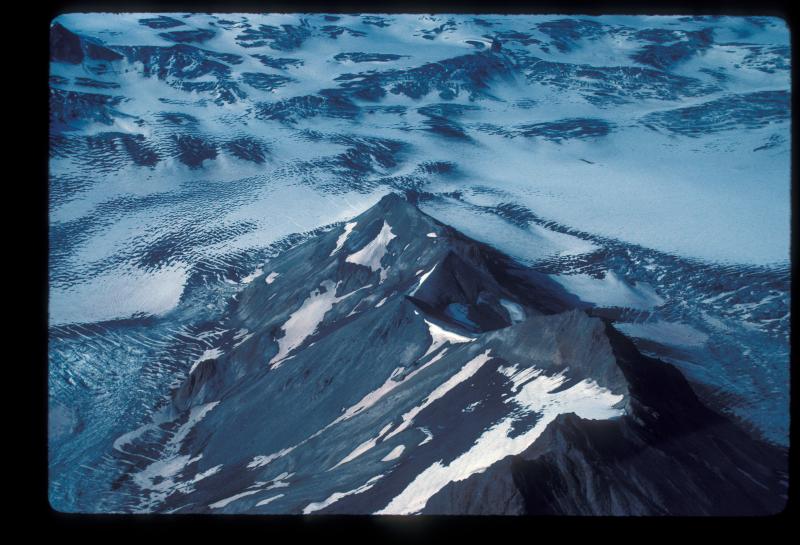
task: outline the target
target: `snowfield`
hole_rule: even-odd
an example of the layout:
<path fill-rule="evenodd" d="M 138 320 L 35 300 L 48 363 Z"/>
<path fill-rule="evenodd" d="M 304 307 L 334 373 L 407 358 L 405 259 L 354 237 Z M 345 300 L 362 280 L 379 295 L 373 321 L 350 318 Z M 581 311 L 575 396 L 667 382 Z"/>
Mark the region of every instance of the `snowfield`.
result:
<path fill-rule="evenodd" d="M 789 29 L 776 17 L 342 14 L 67 13 L 51 21 L 49 171 L 49 493 L 52 506 L 68 512 L 418 513 L 439 493 L 530 447 L 560 414 L 613 423 L 625 417 L 612 375 L 584 377 L 549 371 L 520 358 L 497 363 L 499 348 L 484 345 L 487 331 L 521 332 L 530 321 L 562 312 L 553 301 L 606 320 L 643 354 L 676 366 L 706 405 L 773 445 L 789 446 L 791 63 Z M 512 258 L 519 270 L 484 259 L 486 245 Z M 573 345 L 554 350 L 559 360 Z"/>

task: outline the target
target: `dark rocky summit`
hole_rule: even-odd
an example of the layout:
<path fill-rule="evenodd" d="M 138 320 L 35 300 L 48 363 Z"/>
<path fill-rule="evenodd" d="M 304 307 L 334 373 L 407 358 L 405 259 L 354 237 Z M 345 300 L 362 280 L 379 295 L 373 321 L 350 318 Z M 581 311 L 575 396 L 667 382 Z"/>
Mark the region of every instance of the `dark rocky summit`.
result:
<path fill-rule="evenodd" d="M 591 310 L 544 275 L 538 274 L 426 215 L 399 195 L 391 194 L 344 226 L 317 236 L 271 260 L 234 301 L 226 326 L 237 333 L 229 344 L 198 360 L 151 427 L 119 438 L 118 453 L 131 467 L 115 486 L 135 488 L 144 501 L 132 509 L 154 509 L 167 512 L 529 514 L 624 515 L 753 515 L 780 512 L 786 493 L 786 452 L 754 439 L 700 402 L 675 367 L 644 355 L 606 319 L 591 316 Z"/>

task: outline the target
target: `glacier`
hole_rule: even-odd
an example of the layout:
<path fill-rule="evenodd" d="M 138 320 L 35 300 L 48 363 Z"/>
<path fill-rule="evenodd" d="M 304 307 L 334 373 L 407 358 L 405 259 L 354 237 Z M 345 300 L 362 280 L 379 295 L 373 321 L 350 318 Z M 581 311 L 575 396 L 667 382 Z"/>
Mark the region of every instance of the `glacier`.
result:
<path fill-rule="evenodd" d="M 788 447 L 789 401 L 791 86 L 790 30 L 775 17 L 341 14 L 66 13 L 51 21 L 50 87 L 48 372 L 50 500 L 59 511 L 98 512 L 160 509 L 170 493 L 187 497 L 225 475 L 231 465 L 181 450 L 205 426 L 212 426 L 225 400 L 208 398 L 181 413 L 174 406 L 173 393 L 194 383 L 199 400 L 218 385 L 212 362 L 247 357 L 261 366 L 257 373 L 290 373 L 293 356 L 318 349 L 333 319 L 401 313 L 413 324 L 419 345 L 397 345 L 397 362 L 330 410 L 335 426 L 297 431 L 275 429 L 275 440 L 246 456 L 256 472 L 282 468 L 298 451 L 320 430 L 338 437 L 336 427 L 370 414 L 430 373 L 444 373 L 497 322 L 519 327 L 536 316 L 508 292 L 475 301 L 455 299 L 437 316 L 403 314 L 397 298 L 435 301 L 459 263 L 432 259 L 452 242 L 440 225 L 419 220 L 414 238 L 391 218 L 366 224 L 359 218 L 389 194 L 402 194 L 423 213 L 513 258 L 572 296 L 572 305 L 614 322 L 642 353 L 678 368 L 704 403 L 769 444 Z M 384 464 L 340 480 L 301 506 L 290 491 L 269 495 L 244 487 L 209 502 L 216 513 L 251 505 L 270 512 L 342 509 L 393 482 L 387 463 L 400 464 L 417 448 L 433 448 L 442 431 L 410 417 L 379 435 L 383 422 L 336 454 L 338 463 L 365 445 Z M 345 278 L 321 277 L 316 285 L 302 283 L 281 256 L 319 237 L 327 237 L 317 254 L 360 270 Z M 119 457 L 145 442 L 160 445 L 160 458 L 130 478 L 119 472 Z M 447 474 L 466 478 L 455 455 L 417 484 L 443 490 Z M 255 314 L 273 308 L 274 346 L 266 342 Z M 419 494 L 410 500 L 398 492 L 389 512 L 421 510 Z M 498 420 L 471 439 L 504 435 L 512 421 Z M 528 435 L 563 417 L 547 411 Z M 482 445 L 458 453 L 477 468 L 468 455 L 484 460 Z M 147 494 L 129 504 L 132 482 Z M 399 415 L 421 412 L 424 395 Z M 254 315 L 230 319 L 242 307 Z M 433 355 L 420 368 L 406 366 Z M 403 433 L 402 443 L 382 445 Z M 602 393 L 599 406 L 615 397 Z M 256 290 L 270 293 L 254 302 Z"/>

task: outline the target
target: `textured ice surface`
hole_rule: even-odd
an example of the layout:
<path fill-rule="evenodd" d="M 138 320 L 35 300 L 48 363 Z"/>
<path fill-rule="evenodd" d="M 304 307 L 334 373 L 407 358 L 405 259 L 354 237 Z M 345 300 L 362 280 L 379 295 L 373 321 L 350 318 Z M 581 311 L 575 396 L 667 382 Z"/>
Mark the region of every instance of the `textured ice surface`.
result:
<path fill-rule="evenodd" d="M 112 453 L 149 438 L 170 421 L 150 418 L 154 407 L 207 357 L 217 357 L 254 340 L 251 330 L 227 331 L 218 322 L 246 284 L 261 277 L 276 297 L 291 271 L 270 272 L 269 259 L 319 230 L 338 229 L 323 252 L 345 252 L 386 277 L 380 262 L 392 238 L 388 229 L 360 250 L 351 246 L 352 219 L 390 191 L 409 192 L 423 211 L 549 275 L 588 304 L 614 308 L 620 329 L 724 401 L 726 409 L 781 444 L 788 443 L 791 56 L 788 27 L 778 18 L 646 16 L 576 17 L 593 23 L 560 33 L 562 16 L 342 15 L 332 22 L 323 14 L 194 14 L 64 14 L 53 21 L 82 40 L 82 47 L 52 51 L 50 67 L 49 252 L 49 358 L 51 501 L 62 510 L 114 510 Z M 289 356 L 321 324 L 335 291 L 309 285 L 280 331 L 280 357 Z M 208 473 L 176 454 L 153 478 L 178 489 Z M 659 39 L 688 32 L 703 33 L 709 41 L 663 56 Z M 281 462 L 293 451 L 276 447 L 254 460 L 253 472 Z M 411 266 L 420 273 L 404 292 L 413 295 L 434 269 Z M 385 293 L 371 300 L 369 310 L 384 310 L 395 295 Z M 420 365 L 430 367 L 455 347 L 443 347 Z M 420 234 L 431 247 L 444 243 L 426 228 Z M 256 498 L 244 498 L 217 509 L 229 511 Z M 514 305 L 501 301 L 513 322 L 518 319 Z M 463 309 L 453 306 L 447 316 L 461 316 Z"/>
<path fill-rule="evenodd" d="M 54 325 L 76 322 L 96 322 L 128 317 L 141 313 L 157 315 L 165 314 L 178 304 L 187 278 L 187 271 L 184 266 L 177 265 L 153 271 L 146 271 L 139 269 L 123 269 L 106 273 L 86 282 L 77 282 L 67 287 L 50 287 L 49 323 Z"/>
<path fill-rule="evenodd" d="M 701 346 L 708 341 L 709 336 L 693 328 L 687 324 L 657 321 L 658 322 L 636 323 L 624 323 L 615 325 L 618 329 L 629 336 L 633 337 L 646 339 L 669 345 L 686 346 Z"/>
<path fill-rule="evenodd" d="M 79 157 L 52 157 L 56 186 L 89 172 L 95 180 L 107 176 L 112 184 L 90 184 L 66 203 L 53 202 L 56 222 L 72 216 L 63 205 L 83 215 L 115 195 L 160 194 L 169 189 L 158 181 L 169 175 L 176 181 L 221 178 L 234 182 L 254 175 L 278 181 L 294 171 L 317 187 L 336 186 L 336 193 L 352 200 L 366 181 L 362 168 L 379 181 L 382 169 L 394 162 L 398 175 L 425 161 L 454 161 L 462 175 L 457 182 L 430 180 L 433 188 L 475 186 L 502 191 L 540 216 L 584 230 L 692 257 L 748 263 L 785 262 L 788 258 L 788 112 L 759 121 L 757 106 L 725 116 L 730 105 L 713 102 L 754 92 L 789 90 L 788 28 L 778 19 L 750 20 L 733 17 L 691 21 L 670 17 L 602 17 L 594 19 L 607 27 L 600 35 L 575 36 L 569 48 L 552 46 L 563 38 L 534 29 L 554 16 L 488 17 L 489 29 L 467 16 L 394 15 L 387 26 L 365 25 L 358 16 L 343 15 L 334 26 L 359 30 L 330 36 L 323 15 L 224 15 L 228 20 L 257 25 L 298 25 L 304 18 L 312 30 L 309 37 L 290 46 L 267 44 L 267 54 L 250 48 L 237 27 L 227 29 L 215 23 L 220 16 L 196 14 L 181 20 L 189 28 L 213 28 L 213 37 L 202 43 L 202 50 L 229 56 L 211 57 L 216 67 L 146 78 L 143 60 L 117 61 L 129 69 L 94 76 L 120 85 L 112 90 L 91 90 L 129 99 L 116 107 L 126 115 L 112 116 L 110 128 L 97 121 L 82 129 L 96 135 L 113 131 L 144 135 L 144 141 L 124 144 L 153 150 L 158 159 L 153 165 L 132 163 L 126 177 L 117 177 Z M 474 43 L 489 44 L 491 35 L 499 35 L 503 53 L 518 63 L 514 80 L 488 73 L 493 100 L 470 101 L 468 85 L 420 81 L 421 95 L 388 83 L 377 104 L 353 91 L 353 116 L 323 110 L 307 118 L 297 114 L 294 129 L 278 120 L 261 120 L 236 127 L 235 137 L 265 143 L 270 151 L 261 163 L 243 159 L 243 148 L 221 143 L 235 141 L 232 123 L 253 114 L 251 105 L 318 95 L 322 89 L 359 89 L 365 67 L 384 74 L 477 53 Z M 67 14 L 57 20 L 68 29 L 112 46 L 174 47 L 160 32 L 138 22 L 144 15 Z M 637 62 L 637 53 L 654 44 L 636 33 L 642 31 L 702 30 L 712 29 L 713 43 L 706 49 L 659 67 Z M 372 135 L 411 143 L 417 153 L 407 166 L 377 154 L 391 151 L 378 147 L 364 156 L 359 150 L 330 165 L 346 175 L 338 183 L 301 161 L 340 154 L 346 145 L 329 136 L 339 134 Z M 251 217 L 269 223 L 269 216 L 306 225 L 316 215 L 299 207 L 306 199 L 279 200 L 270 195 L 266 184 L 251 204 Z M 216 149 L 216 156 L 199 169 L 190 168 L 165 147 L 175 130 L 192 133 Z M 684 122 L 698 129 L 688 136 L 643 121 L 647 115 L 707 104 L 709 113 L 695 120 L 685 114 Z M 90 90 L 77 84 L 80 68 L 65 62 L 54 62 L 55 88 L 77 92 Z M 266 92 L 239 82 L 252 72 L 291 78 L 286 84 Z M 345 50 L 397 55 L 386 62 L 357 64 L 332 60 Z M 460 124 L 468 139 L 450 138 L 435 129 L 421 130 L 431 119 Z M 424 104 L 466 106 L 456 119 L 453 109 L 417 112 Z M 297 60 L 281 69 L 264 66 L 263 57 Z M 210 90 L 187 91 L 180 83 L 212 81 Z M 333 206 L 319 224 L 342 219 L 341 207 Z M 598 119 L 613 128 L 607 132 L 590 131 Z M 590 67 L 597 72 L 575 76 L 575 67 Z M 451 20 L 440 35 L 425 33 Z M 352 185 L 350 167 L 365 181 Z M 547 123 L 549 132 L 524 128 Z M 303 137 L 303 130 L 316 131 L 320 136 Z M 124 179 L 147 181 L 138 186 Z"/>
<path fill-rule="evenodd" d="M 653 287 L 645 283 L 636 283 L 633 287 L 629 285 L 612 271 L 608 271 L 602 278 L 595 278 L 591 276 L 582 274 L 572 275 L 556 275 L 552 277 L 570 292 L 578 296 L 581 300 L 603 307 L 624 307 L 641 310 L 647 310 L 660 306 L 665 302 Z"/>

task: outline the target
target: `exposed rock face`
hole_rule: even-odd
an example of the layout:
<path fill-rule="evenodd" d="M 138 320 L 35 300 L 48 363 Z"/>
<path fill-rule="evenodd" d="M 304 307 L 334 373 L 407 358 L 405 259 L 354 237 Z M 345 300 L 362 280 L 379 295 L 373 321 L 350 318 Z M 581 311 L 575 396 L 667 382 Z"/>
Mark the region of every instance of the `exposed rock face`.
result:
<path fill-rule="evenodd" d="M 533 274 L 506 257 L 424 214 L 395 193 L 346 224 L 314 238 L 268 262 L 231 305 L 228 327 L 237 332 L 233 342 L 194 364 L 187 380 L 175 391 L 158 427 L 117 440 L 132 467 L 117 486 L 130 486 L 142 500 L 134 509 L 189 512 L 326 513 L 609 514 L 763 514 L 781 510 L 786 460 L 781 452 L 755 440 L 700 403 L 681 374 L 672 366 L 641 355 L 632 343 L 601 318 L 591 317 L 577 300 L 545 276 Z"/>
<path fill-rule="evenodd" d="M 50 22 L 48 208 L 48 439 L 49 501 L 58 512 L 101 513 L 138 510 L 278 513 L 448 510 L 441 498 L 456 502 L 453 511 L 515 511 L 498 482 L 521 492 L 504 460 L 546 459 L 526 454 L 572 411 L 586 426 L 642 416 L 633 385 L 643 378 L 624 373 L 604 321 L 631 339 L 641 353 L 679 368 L 704 406 L 727 417 L 750 436 L 789 448 L 790 294 L 791 38 L 786 22 L 776 17 L 595 17 L 551 15 L 174 14 L 64 13 Z M 436 222 L 394 196 L 362 215 L 389 191 L 399 192 Z M 633 450 L 662 445 L 646 438 L 625 447 Z M 457 486 L 469 481 L 489 486 L 460 494 Z M 680 410 L 667 390 L 665 414 Z M 549 497 L 556 486 L 527 495 Z M 735 465 L 755 477 L 746 461 Z"/>
<path fill-rule="evenodd" d="M 476 497 L 494 495 L 499 514 L 596 515 L 701 515 L 729 516 L 778 513 L 785 507 L 788 463 L 785 452 L 752 439 L 725 419 L 707 409 L 699 402 L 682 376 L 671 366 L 639 354 L 629 341 L 607 324 L 606 329 L 617 363 L 631 386 L 629 414 L 617 420 L 585 420 L 573 414 L 560 414 L 547 428 L 535 443 L 519 455 L 498 462 L 485 473 L 448 486 L 431 499 L 425 509 L 425 513 L 459 513 L 473 511 Z"/>

